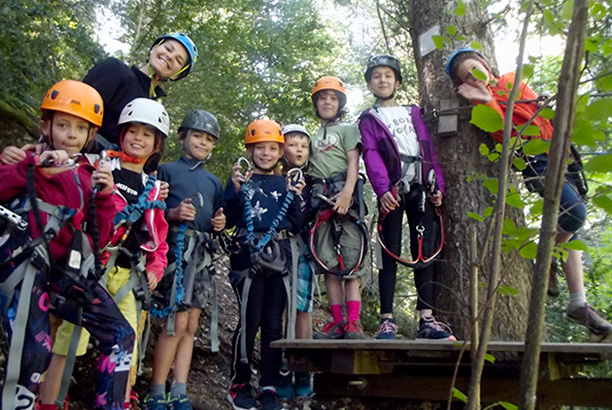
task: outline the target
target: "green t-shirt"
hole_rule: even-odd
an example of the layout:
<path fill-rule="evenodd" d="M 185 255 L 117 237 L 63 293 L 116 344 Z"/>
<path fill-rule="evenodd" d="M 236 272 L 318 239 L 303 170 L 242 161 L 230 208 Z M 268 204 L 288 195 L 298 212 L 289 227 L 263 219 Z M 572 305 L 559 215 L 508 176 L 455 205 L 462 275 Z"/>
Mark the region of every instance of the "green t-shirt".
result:
<path fill-rule="evenodd" d="M 336 124 L 320 128 L 311 140 L 311 151 L 309 173 L 313 178 L 328 178 L 335 174 L 347 171 L 348 164 L 348 160 L 347 156 L 348 152 L 361 146 L 360 134 L 356 126 L 352 125 L 340 125 Z"/>

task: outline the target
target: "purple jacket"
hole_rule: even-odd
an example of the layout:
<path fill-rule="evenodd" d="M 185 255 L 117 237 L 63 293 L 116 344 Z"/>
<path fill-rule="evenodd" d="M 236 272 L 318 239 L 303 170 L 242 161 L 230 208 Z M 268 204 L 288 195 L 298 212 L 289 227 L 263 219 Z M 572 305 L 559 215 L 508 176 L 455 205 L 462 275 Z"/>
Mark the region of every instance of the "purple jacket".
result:
<path fill-rule="evenodd" d="M 402 177 L 401 173 L 402 163 L 400 159 L 398 147 L 391 133 L 380 119 L 374 109 L 367 109 L 361 115 L 359 121 L 359 128 L 361 135 L 363 147 L 363 157 L 365 162 L 367 173 L 374 190 L 379 198 L 389 191 Z M 422 184 L 427 186 L 426 178 L 431 169 L 435 170 L 440 191 L 445 192 L 444 180 L 442 170 L 437 161 L 433 148 L 431 137 L 420 114 L 420 108 L 413 105 L 410 109 L 412 121 L 420 147 L 422 172 Z"/>

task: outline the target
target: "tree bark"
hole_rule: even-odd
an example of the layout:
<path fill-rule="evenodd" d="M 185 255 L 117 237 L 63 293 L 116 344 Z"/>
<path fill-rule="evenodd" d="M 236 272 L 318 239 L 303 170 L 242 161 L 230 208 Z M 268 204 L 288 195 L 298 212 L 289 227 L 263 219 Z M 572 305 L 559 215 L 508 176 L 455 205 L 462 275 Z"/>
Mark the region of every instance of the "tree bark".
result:
<path fill-rule="evenodd" d="M 474 263 L 469 251 L 470 231 L 477 228 L 480 253 L 484 242 L 491 238 L 486 238 L 486 225 L 466 216 L 468 211 L 482 214 L 485 208 L 492 205 L 493 198 L 483 185 L 478 175 L 498 176 L 499 166 L 480 155 L 479 148 L 482 143 L 492 144 L 491 137 L 470 125 L 466 117 L 460 121 L 458 136 L 446 138 L 434 137 L 435 149 L 444 171 L 446 186 L 446 195 L 444 199 L 444 214 L 446 233 L 445 249 L 443 259 L 436 267 L 436 279 L 442 285 L 436 299 L 438 315 L 451 323 L 458 338 L 469 338 L 468 332 L 471 326 L 469 296 L 469 279 Z M 486 11 L 479 10 L 474 2 L 466 3 L 467 10 L 465 16 L 457 17 L 452 12 L 456 2 L 447 0 L 396 0 L 401 15 L 408 17 L 419 81 L 420 105 L 428 112 L 439 107 L 442 99 L 457 98 L 451 82 L 444 72 L 446 59 L 454 49 L 467 45 L 472 40 L 478 40 L 483 46 L 482 54 L 493 57 L 493 38 L 488 28 Z M 516 296 L 502 296 L 498 304 L 491 336 L 495 340 L 521 340 L 525 332 L 527 309 L 527 296 L 531 281 L 531 264 L 522 259 L 503 253 L 501 257 L 501 269 L 504 284 L 516 288 L 520 294 Z M 445 43 L 444 50 L 437 50 L 423 57 L 419 56 L 419 36 L 437 23 L 442 34 L 448 25 L 456 26 L 459 34 L 467 36 L 470 41 Z M 521 212 L 515 209 L 507 209 L 507 216 L 519 226 L 524 224 Z M 490 275 L 490 266 L 485 263 L 479 270 L 479 282 L 487 282 Z M 486 299 L 486 294 L 481 290 L 480 299 L 481 308 Z M 494 66 L 496 62 L 489 56 L 488 61 Z M 461 105 L 470 105 L 465 100 Z M 489 253 L 484 260 L 491 258 Z"/>
<path fill-rule="evenodd" d="M 534 285 L 532 289 L 526 340 L 526 348 L 521 369 L 520 392 L 520 409 L 535 409 L 536 401 L 536 393 L 540 348 L 544 332 L 544 318 L 549 269 L 554 245 L 561 193 L 564 180 L 565 167 L 573 130 L 577 90 L 580 78 L 580 67 L 584 53 L 589 5 L 588 0 L 575 0 L 574 8 L 559 84 L 558 101 L 554 133 L 549 154 L 545 185 L 543 215 L 536 261 Z"/>

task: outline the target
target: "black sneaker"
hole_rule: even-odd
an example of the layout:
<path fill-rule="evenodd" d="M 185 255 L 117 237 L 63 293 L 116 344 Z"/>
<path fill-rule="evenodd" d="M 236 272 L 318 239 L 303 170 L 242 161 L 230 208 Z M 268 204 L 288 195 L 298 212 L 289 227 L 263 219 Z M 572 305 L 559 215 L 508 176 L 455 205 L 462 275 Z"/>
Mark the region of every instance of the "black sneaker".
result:
<path fill-rule="evenodd" d="M 270 387 L 266 387 L 261 390 L 258 398 L 261 404 L 261 410 L 280 410 L 283 408 L 282 404 L 278 403 L 277 396 L 275 389 Z"/>
<path fill-rule="evenodd" d="M 241 384 L 236 384 L 232 385 L 228 393 L 227 397 L 228 401 L 232 404 L 234 410 L 256 410 L 257 403 L 253 397 L 251 390 L 251 387 L 249 383 L 245 383 Z"/>
<path fill-rule="evenodd" d="M 397 326 L 393 318 L 385 318 L 382 319 L 378 330 L 375 336 L 375 339 L 382 340 L 393 340 L 397 338 L 396 334 L 397 332 Z"/>
<path fill-rule="evenodd" d="M 579 324 L 581 324 L 588 328 L 591 333 L 597 336 L 601 336 L 602 340 L 612 335 L 612 324 L 606 320 L 587 303 L 584 304 L 584 305 L 572 308 L 567 307 L 566 316 L 569 320 Z"/>

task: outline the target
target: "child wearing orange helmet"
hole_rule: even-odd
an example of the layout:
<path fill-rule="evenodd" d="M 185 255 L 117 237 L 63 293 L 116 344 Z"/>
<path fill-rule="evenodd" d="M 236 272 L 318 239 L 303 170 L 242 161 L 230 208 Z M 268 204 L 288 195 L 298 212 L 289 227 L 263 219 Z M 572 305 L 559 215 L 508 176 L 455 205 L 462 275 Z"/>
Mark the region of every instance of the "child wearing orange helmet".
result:
<path fill-rule="evenodd" d="M 321 127 L 311 139 L 311 152 L 309 174 L 313 179 L 311 208 L 317 215 L 311 232 L 310 243 L 311 253 L 317 265 L 318 273 L 325 273 L 325 285 L 333 319 L 314 335 L 315 339 L 364 339 L 363 327 L 360 321 L 361 298 L 360 283 L 361 268 L 368 246 L 359 211 L 361 199 L 357 191 L 359 159 L 361 148 L 361 142 L 358 129 L 353 125 L 342 125 L 338 123 L 346 103 L 346 92 L 343 82 L 336 77 L 326 76 L 319 79 L 315 84 L 312 91 L 312 100 L 315 111 L 320 120 Z M 343 312 L 343 304 L 346 304 L 346 319 Z"/>
<path fill-rule="evenodd" d="M 114 179 L 109 168 L 103 165 L 97 169 L 81 153 L 91 141 L 102 122 L 103 102 L 96 90 L 81 82 L 66 80 L 53 85 L 43 100 L 40 127 L 47 149 L 41 153 L 25 152 L 25 158 L 14 164 L 0 165 L 0 177 L 3 181 L 3 188 L 0 192 L 0 202 L 11 203 L 27 222 L 23 231 L 32 239 L 18 247 L 10 241 L 2 243 L 2 271 L 0 275 L 4 283 L 25 269 L 25 275 L 13 290 L 3 287 L 3 292 L 10 309 L 6 310 L 12 342 L 2 400 L 2 409 L 23 408 L 32 410 L 40 381 L 52 355 L 48 313 L 51 308 L 55 315 L 73 322 L 78 321 L 96 337 L 100 351 L 99 365 L 107 370 L 98 374 L 96 403 L 91 407 L 98 409 L 122 409 L 129 371 L 134 333 L 106 290 L 99 284 L 100 262 L 96 256 L 101 245 L 108 243 L 112 230 L 112 219 L 115 212 L 111 199 Z"/>
<path fill-rule="evenodd" d="M 298 234 L 303 226 L 300 196 L 306 181 L 298 174 L 290 173 L 287 178 L 274 173 L 283 155 L 284 138 L 279 125 L 270 119 L 254 120 L 248 127 L 245 138 L 246 148 L 253 162 L 243 170 L 241 165 L 248 160 L 241 159 L 232 168 L 232 174 L 225 191 L 227 227 L 236 227 L 235 240 L 240 246 L 230 257 L 231 266 L 230 279 L 237 296 L 240 309 L 240 318 L 232 340 L 231 387 L 227 397 L 235 410 L 253 410 L 257 407 L 250 388 L 251 371 L 250 364 L 256 332 L 261 329 L 260 401 L 262 410 L 276 410 L 283 407 L 277 401 L 275 386 L 278 384 L 282 350 L 270 348 L 270 343 L 282 337 L 282 316 L 287 298 L 288 273 L 291 268 L 291 258 L 289 235 Z"/>

